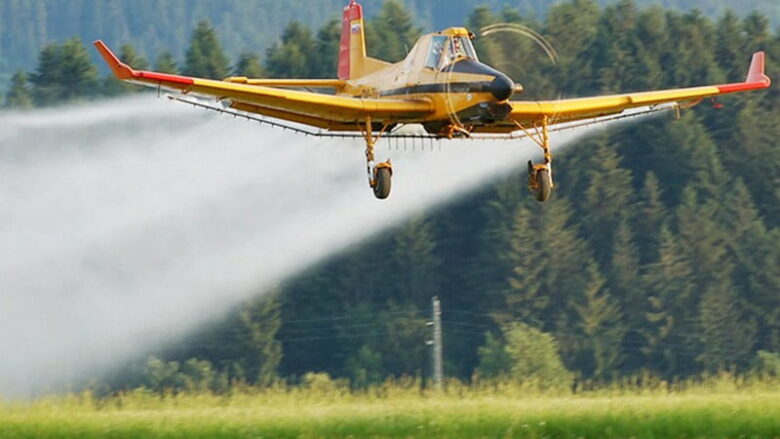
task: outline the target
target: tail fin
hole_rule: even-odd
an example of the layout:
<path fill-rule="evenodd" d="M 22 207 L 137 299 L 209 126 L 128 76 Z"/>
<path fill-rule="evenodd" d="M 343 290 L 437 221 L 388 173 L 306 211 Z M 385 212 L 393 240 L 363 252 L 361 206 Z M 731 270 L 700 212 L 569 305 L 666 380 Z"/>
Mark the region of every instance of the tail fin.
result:
<path fill-rule="evenodd" d="M 338 68 L 338 79 L 343 80 L 360 77 L 364 74 L 363 70 L 363 65 L 367 56 L 365 42 L 364 24 L 362 6 L 354 0 L 350 0 L 349 5 L 344 8 L 343 19 L 343 24 L 340 45 Z"/>
<path fill-rule="evenodd" d="M 756 52 L 753 56 L 745 83 L 758 83 L 765 84 L 768 88 L 771 84 L 771 80 L 765 73 L 765 52 Z"/>

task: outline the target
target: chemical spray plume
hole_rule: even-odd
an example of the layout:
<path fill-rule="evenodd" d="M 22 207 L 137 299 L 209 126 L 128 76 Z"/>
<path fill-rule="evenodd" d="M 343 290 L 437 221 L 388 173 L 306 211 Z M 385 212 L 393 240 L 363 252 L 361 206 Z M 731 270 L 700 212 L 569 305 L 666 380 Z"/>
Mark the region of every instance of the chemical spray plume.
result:
<path fill-rule="evenodd" d="M 445 143 L 440 152 L 393 152 L 395 172 L 393 194 L 387 201 L 376 201 L 364 180 L 363 145 L 356 141 L 314 140 L 236 120 L 215 116 L 144 95 L 96 104 L 0 115 L 0 314 L 0 397 L 23 397 L 41 392 L 61 390 L 66 383 L 94 375 L 145 353 L 172 336 L 183 333 L 323 259 L 409 217 L 523 166 L 539 149 L 530 142 Z M 558 145 L 583 133 L 579 130 L 555 136 Z M 378 156 L 389 155 L 380 142 Z"/>

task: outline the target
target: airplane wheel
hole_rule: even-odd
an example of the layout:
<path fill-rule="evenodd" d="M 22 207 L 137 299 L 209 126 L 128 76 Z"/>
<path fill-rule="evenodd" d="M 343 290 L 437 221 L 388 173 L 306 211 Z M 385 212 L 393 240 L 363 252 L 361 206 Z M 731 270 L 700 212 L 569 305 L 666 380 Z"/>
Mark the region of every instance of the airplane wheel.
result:
<path fill-rule="evenodd" d="M 382 167 L 375 170 L 375 184 L 373 188 L 374 194 L 377 199 L 385 199 L 390 195 L 391 186 L 392 172 L 390 168 L 386 167 Z"/>
<path fill-rule="evenodd" d="M 551 194 L 552 189 L 551 185 L 551 181 L 548 169 L 541 169 L 536 172 L 536 199 L 541 202 L 544 202 L 548 200 Z"/>

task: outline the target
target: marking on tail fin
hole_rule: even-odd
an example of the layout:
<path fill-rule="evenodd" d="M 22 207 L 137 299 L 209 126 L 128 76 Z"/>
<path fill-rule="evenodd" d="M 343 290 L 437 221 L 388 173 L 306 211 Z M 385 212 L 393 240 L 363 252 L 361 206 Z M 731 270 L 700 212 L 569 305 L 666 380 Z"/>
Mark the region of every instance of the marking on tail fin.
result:
<path fill-rule="evenodd" d="M 358 43 L 361 47 L 358 49 L 363 51 L 362 56 L 365 57 L 363 46 L 364 43 L 362 22 L 363 16 L 362 6 L 354 0 L 351 0 L 349 4 L 344 8 L 343 15 L 343 21 L 339 52 L 338 69 L 338 79 L 345 80 L 350 79 L 354 70 L 360 67 L 356 63 L 361 62 L 360 58 L 355 59 L 352 53 Z"/>

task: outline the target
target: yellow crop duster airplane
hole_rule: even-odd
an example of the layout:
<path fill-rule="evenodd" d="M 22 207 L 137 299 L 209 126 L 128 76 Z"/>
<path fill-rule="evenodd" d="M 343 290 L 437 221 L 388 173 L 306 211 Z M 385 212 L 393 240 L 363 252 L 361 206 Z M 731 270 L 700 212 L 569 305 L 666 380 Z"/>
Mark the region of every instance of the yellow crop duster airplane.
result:
<path fill-rule="evenodd" d="M 368 57 L 366 52 L 362 6 L 353 0 L 344 8 L 338 67 L 338 79 L 327 80 L 293 79 L 255 79 L 232 77 L 220 81 L 136 70 L 120 61 L 101 40 L 93 43 L 118 79 L 163 89 L 179 91 L 184 94 L 216 98 L 222 107 L 213 107 L 176 97 L 172 98 L 219 111 L 244 115 L 249 113 L 318 128 L 316 133 L 262 119 L 258 120 L 309 134 L 336 137 L 360 136 L 365 140 L 369 184 L 377 198 L 384 199 L 390 194 L 392 171 L 390 160 L 376 164 L 374 156 L 375 143 L 383 136 L 404 137 L 394 129 L 407 124 L 421 124 L 429 135 L 424 137 L 437 139 L 483 135 L 497 138 L 519 138 L 510 133 L 518 132 L 534 139 L 544 150 L 544 163 L 529 163 L 529 187 L 539 201 L 548 200 L 553 186 L 549 134 L 551 126 L 580 121 L 600 120 L 618 115 L 628 109 L 644 107 L 655 109 L 695 105 L 705 98 L 722 94 L 767 88 L 772 81 L 764 73 L 764 52 L 754 53 L 745 82 L 730 84 L 571 99 L 540 101 L 510 100 L 524 89 L 504 74 L 480 62 L 472 44 L 473 35 L 463 28 L 453 28 L 421 37 L 403 61 L 393 64 Z M 334 93 L 318 93 L 310 90 L 317 88 L 333 89 Z"/>

